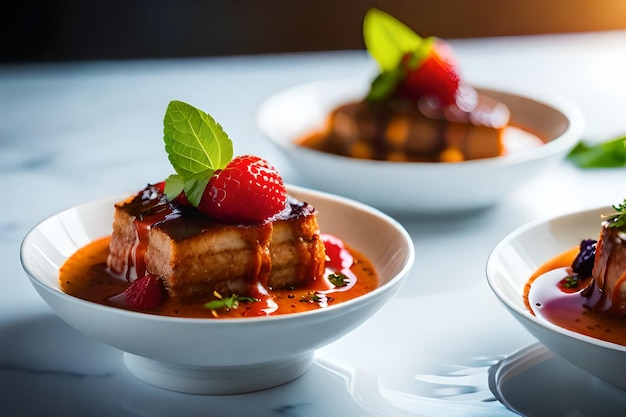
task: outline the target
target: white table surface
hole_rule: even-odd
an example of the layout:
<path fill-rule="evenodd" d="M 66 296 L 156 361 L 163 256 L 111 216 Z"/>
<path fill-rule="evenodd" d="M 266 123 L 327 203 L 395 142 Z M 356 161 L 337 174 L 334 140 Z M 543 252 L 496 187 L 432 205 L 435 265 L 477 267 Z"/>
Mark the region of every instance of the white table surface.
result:
<path fill-rule="evenodd" d="M 258 133 L 254 113 L 265 98 L 281 89 L 310 81 L 374 74 L 374 63 L 364 51 L 257 56 L 146 61 L 66 63 L 0 67 L 0 251 L 0 415 L 8 417 L 44 415 L 135 416 L 511 416 L 516 415 L 495 399 L 488 386 L 488 368 L 509 355 L 536 342 L 497 301 L 485 281 L 485 262 L 492 248 L 507 234 L 528 221 L 596 206 L 619 203 L 626 195 L 626 169 L 579 170 L 566 161 L 488 211 L 452 217 L 426 218 L 418 215 L 397 217 L 412 235 L 416 249 L 416 264 L 405 285 L 390 303 L 353 333 L 318 351 L 313 366 L 304 376 L 284 386 L 245 395 L 216 397 L 187 395 L 157 389 L 136 379 L 122 366 L 121 353 L 79 334 L 55 316 L 34 291 L 20 265 L 19 248 L 22 238 L 36 223 L 64 208 L 115 193 L 133 191 L 172 173 L 162 145 L 162 117 L 170 99 L 184 100 L 214 115 L 235 142 L 235 154 L 257 153 L 275 164 L 287 182 L 307 186 L 296 169 Z M 465 78 L 480 85 L 546 92 L 561 95 L 578 105 L 586 119 L 585 138 L 600 142 L 626 133 L 626 32 L 452 41 Z M 568 415 L 588 415 L 574 409 Z M 528 397 L 528 407 L 538 400 Z"/>

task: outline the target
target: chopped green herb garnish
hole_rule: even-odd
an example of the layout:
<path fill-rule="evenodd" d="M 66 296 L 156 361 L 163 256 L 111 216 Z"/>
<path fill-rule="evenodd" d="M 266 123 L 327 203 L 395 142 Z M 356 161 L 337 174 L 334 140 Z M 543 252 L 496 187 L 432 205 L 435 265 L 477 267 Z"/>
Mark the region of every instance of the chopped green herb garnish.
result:
<path fill-rule="evenodd" d="M 622 228 L 626 227 L 626 199 L 620 204 L 611 206 L 616 210 L 617 213 L 609 215 L 604 215 L 602 216 L 605 220 L 609 222 L 609 227 Z"/>
<path fill-rule="evenodd" d="M 321 307 L 326 307 L 329 302 L 333 301 L 333 298 L 326 295 L 322 293 L 314 291 L 311 291 L 301 297 L 300 302 L 304 302 L 313 304 L 317 304 Z"/>
<path fill-rule="evenodd" d="M 580 168 L 609 168 L 626 167 L 626 135 L 603 143 L 591 145 L 580 141 L 570 152 L 567 157 L 570 161 Z"/>
<path fill-rule="evenodd" d="M 562 280 L 561 283 L 563 287 L 573 289 L 571 288 L 576 288 L 578 287 L 580 283 L 580 279 L 579 275 L 572 275 L 574 276 L 569 276 Z"/>
<path fill-rule="evenodd" d="M 317 303 L 318 303 L 322 300 L 322 296 L 316 292 L 308 292 L 307 294 L 302 296 L 301 299 L 302 302 Z"/>
<path fill-rule="evenodd" d="M 164 118 L 164 136 L 165 148 L 168 158 L 176 173 L 166 179 L 165 190 L 166 195 L 172 199 L 176 197 L 184 190 L 187 198 L 192 205 L 198 206 L 204 189 L 209 179 L 215 170 L 224 168 L 231 161 L 233 154 L 233 146 L 232 142 L 219 124 L 208 114 L 190 105 L 180 101 L 171 101 L 168 106 Z"/>
<path fill-rule="evenodd" d="M 327 277 L 330 283 L 334 285 L 336 287 L 343 287 L 347 285 L 349 280 L 347 276 L 341 273 L 337 272 L 330 274 Z"/>
<path fill-rule="evenodd" d="M 229 297 L 223 298 L 217 293 L 214 293 L 218 299 L 210 301 L 204 304 L 203 307 L 212 310 L 219 310 L 223 309 L 230 310 L 239 308 L 239 302 L 258 302 L 259 300 L 255 298 L 243 296 L 238 296 L 236 293 Z"/>

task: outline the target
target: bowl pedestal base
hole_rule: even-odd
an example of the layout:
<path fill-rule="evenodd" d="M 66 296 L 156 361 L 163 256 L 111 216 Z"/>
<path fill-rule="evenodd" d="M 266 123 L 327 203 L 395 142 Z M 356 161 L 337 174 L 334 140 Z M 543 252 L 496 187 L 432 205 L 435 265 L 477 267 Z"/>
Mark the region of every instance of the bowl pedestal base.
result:
<path fill-rule="evenodd" d="M 218 395 L 239 394 L 261 390 L 284 384 L 304 374 L 309 368 L 313 359 L 313 352 L 298 357 L 265 363 L 236 366 L 199 366 L 185 365 L 163 362 L 138 356 L 130 353 L 124 353 L 124 361 L 127 368 L 132 374 L 141 380 L 155 386 L 169 390 L 191 394 Z"/>

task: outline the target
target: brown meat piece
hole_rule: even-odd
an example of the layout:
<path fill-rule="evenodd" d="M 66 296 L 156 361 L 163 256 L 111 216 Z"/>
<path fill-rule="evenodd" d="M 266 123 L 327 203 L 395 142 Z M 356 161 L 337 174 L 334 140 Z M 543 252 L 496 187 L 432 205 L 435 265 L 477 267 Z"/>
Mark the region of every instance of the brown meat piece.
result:
<path fill-rule="evenodd" d="M 621 229 L 609 226 L 610 222 L 604 222 L 602 228 L 599 239 L 596 246 L 596 254 L 592 274 L 594 281 L 594 288 L 593 293 L 587 303 L 594 311 L 604 312 L 621 315 L 626 314 L 626 233 Z"/>
<path fill-rule="evenodd" d="M 268 288 L 298 287 L 320 277 L 324 269 L 325 256 L 324 245 L 320 238 L 315 209 L 309 204 L 290 200 L 288 209 L 270 222 L 248 225 L 222 223 L 204 215 L 192 207 L 173 204 L 149 187 L 132 198 L 116 205 L 108 266 L 114 272 L 124 276 L 131 281 L 147 273 L 160 276 L 170 296 L 181 300 L 209 296 L 215 291 L 226 297 L 232 294 L 245 295 L 256 292 L 259 285 Z"/>
<path fill-rule="evenodd" d="M 322 151 L 356 158 L 395 161 L 434 162 L 456 162 L 500 156 L 504 154 L 503 137 L 504 131 L 509 122 L 510 112 L 504 104 L 478 93 L 476 107 L 470 111 L 463 111 L 459 109 L 443 111 L 423 103 L 417 103 L 395 97 L 385 101 L 375 102 L 365 100 L 346 103 L 334 109 L 327 118 L 324 130 L 302 139 L 301 144 Z"/>

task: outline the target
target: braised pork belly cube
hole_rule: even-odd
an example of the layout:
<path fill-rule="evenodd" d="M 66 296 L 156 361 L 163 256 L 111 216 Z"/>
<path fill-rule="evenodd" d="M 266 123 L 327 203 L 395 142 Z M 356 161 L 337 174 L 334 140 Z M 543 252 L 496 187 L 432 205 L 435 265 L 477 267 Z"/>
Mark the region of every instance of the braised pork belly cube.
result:
<path fill-rule="evenodd" d="M 127 201 L 116 204 L 108 265 L 113 272 L 124 276 L 131 281 L 145 274 L 154 274 L 162 280 L 170 296 L 180 300 L 211 296 L 216 292 L 226 297 L 233 294 L 246 295 L 257 292 L 260 286 L 268 289 L 277 288 L 299 287 L 320 277 L 324 271 L 325 253 L 323 243 L 320 238 L 315 210 L 311 205 L 290 199 L 287 208 L 271 221 L 255 224 L 236 224 L 224 223 L 203 214 L 191 206 L 175 204 L 149 186 L 143 191 Z"/>
<path fill-rule="evenodd" d="M 281 289 L 292 287 L 300 287 L 322 275 L 324 271 L 325 255 L 324 245 L 319 235 L 319 229 L 314 207 L 308 203 L 291 200 L 289 204 L 289 210 L 275 219 L 272 224 L 273 228 L 270 246 L 271 268 L 268 283 L 269 288 Z"/>

